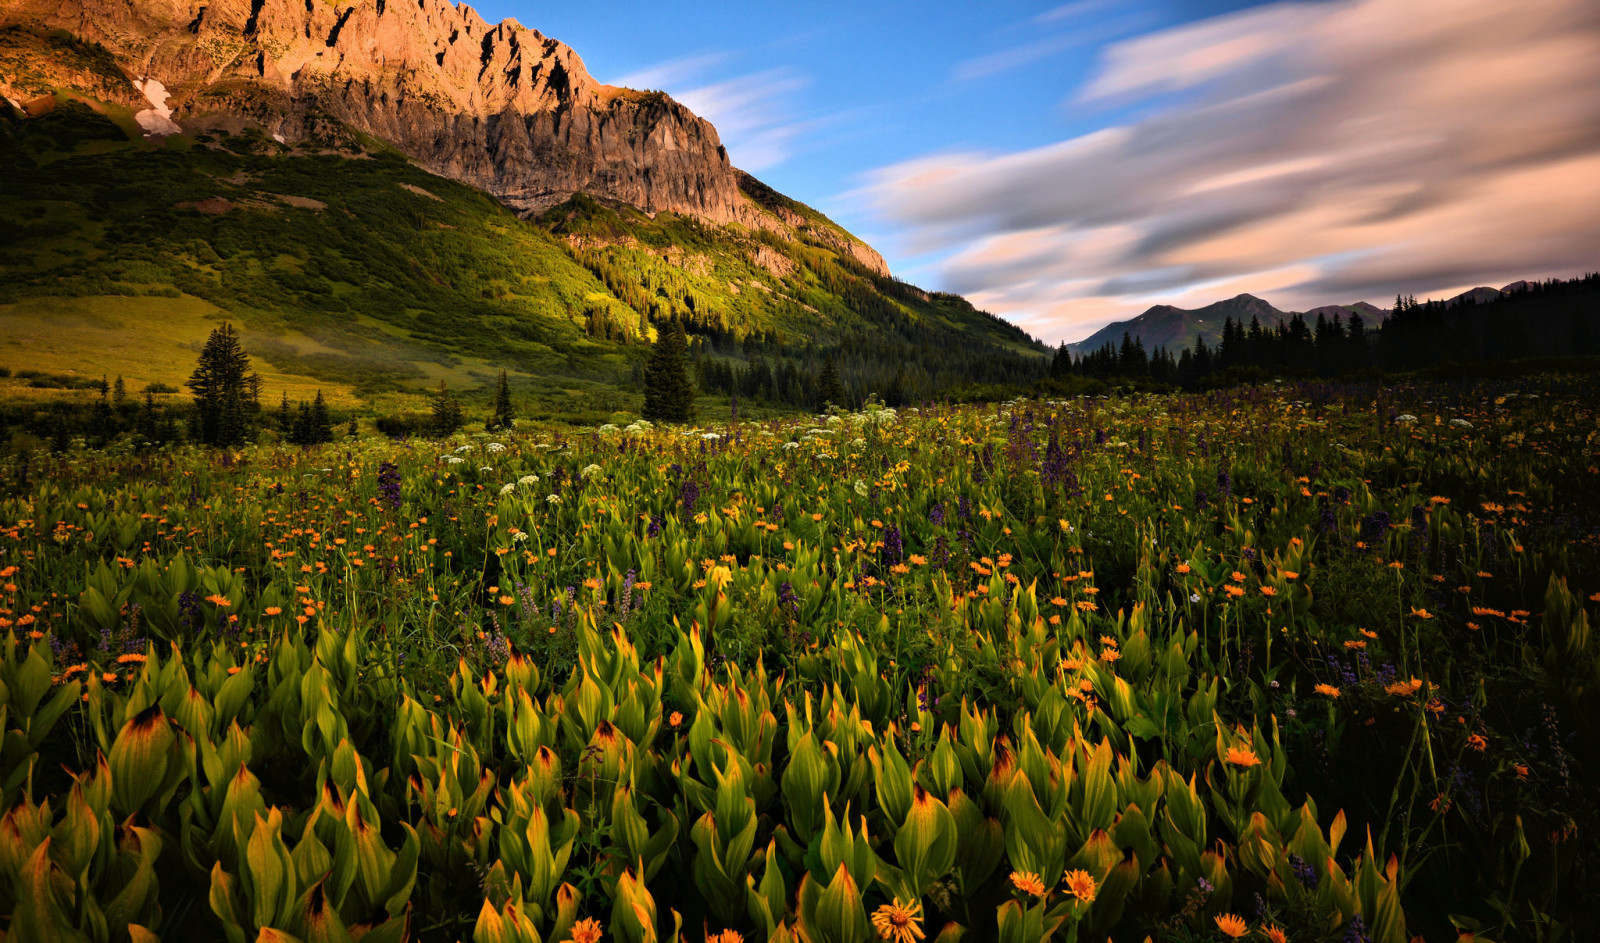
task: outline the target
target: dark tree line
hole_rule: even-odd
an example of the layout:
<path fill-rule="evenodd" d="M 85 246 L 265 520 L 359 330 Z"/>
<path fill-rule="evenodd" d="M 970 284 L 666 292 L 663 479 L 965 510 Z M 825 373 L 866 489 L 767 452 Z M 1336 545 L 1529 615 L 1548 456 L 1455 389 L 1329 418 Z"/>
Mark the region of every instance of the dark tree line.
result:
<path fill-rule="evenodd" d="M 1255 317 L 1247 324 L 1226 318 L 1219 343 L 1212 347 L 1202 338 L 1176 355 L 1162 347 L 1149 352 L 1141 341 L 1125 333 L 1120 344 L 1108 344 L 1078 356 L 1061 344 L 1050 363 L 1051 377 L 1140 380 L 1189 387 L 1267 376 L 1304 377 L 1341 377 L 1373 371 L 1403 371 L 1453 363 L 1468 365 L 1532 357 L 1600 355 L 1600 274 L 1567 281 L 1555 280 L 1533 285 L 1482 303 L 1472 300 L 1417 302 L 1414 297 L 1397 297 L 1392 314 L 1375 329 L 1354 311 L 1349 317 L 1320 315 L 1311 323 L 1298 314 L 1278 326 L 1265 327 Z"/>

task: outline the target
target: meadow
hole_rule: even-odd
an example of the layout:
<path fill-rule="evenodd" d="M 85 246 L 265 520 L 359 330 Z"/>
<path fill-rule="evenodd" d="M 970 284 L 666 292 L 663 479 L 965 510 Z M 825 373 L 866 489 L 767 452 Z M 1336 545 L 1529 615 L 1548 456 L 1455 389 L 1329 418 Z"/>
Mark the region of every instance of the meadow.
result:
<path fill-rule="evenodd" d="M 621 423 L 578 430 L 532 424 L 438 441 L 361 438 L 330 446 L 12 455 L 0 480 L 0 912 L 6 940 L 509 941 L 1072 941 L 1581 939 L 1596 930 L 1595 692 L 1600 672 L 1589 620 L 1600 604 L 1600 400 L 1591 378 L 1532 377 L 1498 383 L 1281 385 L 1198 394 L 867 410 L 685 429 Z"/>

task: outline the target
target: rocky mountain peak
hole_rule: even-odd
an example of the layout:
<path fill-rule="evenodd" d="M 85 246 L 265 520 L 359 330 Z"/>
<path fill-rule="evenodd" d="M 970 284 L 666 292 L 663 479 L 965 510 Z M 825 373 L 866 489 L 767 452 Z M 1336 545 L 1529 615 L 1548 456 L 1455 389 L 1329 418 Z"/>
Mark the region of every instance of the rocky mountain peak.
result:
<path fill-rule="evenodd" d="M 472 7 L 438 0 L 8 0 L 0 9 L 0 26 L 45 34 L 62 29 L 82 41 L 81 56 L 34 55 L 15 76 L 0 75 L 0 92 L 20 103 L 57 87 L 71 87 L 132 107 L 149 135 L 256 127 L 283 144 L 314 149 L 336 145 L 353 132 L 384 141 L 432 172 L 477 186 L 525 215 L 540 212 L 580 192 L 644 209 L 784 230 L 796 228 L 747 195 L 714 126 L 664 93 L 632 91 L 598 83 L 572 48 L 512 19 L 489 25 Z M 888 274 L 878 253 L 838 229 L 838 248 L 873 270 Z"/>

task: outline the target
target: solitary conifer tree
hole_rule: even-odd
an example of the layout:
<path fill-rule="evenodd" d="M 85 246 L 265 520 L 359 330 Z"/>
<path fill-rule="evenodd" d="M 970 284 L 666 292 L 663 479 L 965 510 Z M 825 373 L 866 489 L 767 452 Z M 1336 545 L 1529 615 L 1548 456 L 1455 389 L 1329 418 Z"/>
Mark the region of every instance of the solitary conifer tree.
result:
<path fill-rule="evenodd" d="M 486 425 L 486 431 L 507 430 L 513 427 L 513 422 L 511 398 L 506 370 L 501 369 L 493 409 L 490 420 Z"/>
<path fill-rule="evenodd" d="M 196 368 L 187 383 L 194 395 L 194 415 L 193 430 L 197 439 L 204 444 L 228 446 L 240 443 L 245 439 L 248 390 L 246 386 L 251 364 L 231 324 L 225 323 L 211 333 L 200 354 Z"/>
<path fill-rule="evenodd" d="M 440 437 L 446 437 L 454 433 L 463 423 L 462 410 L 452 391 L 447 388 L 445 382 L 441 379 L 439 388 L 434 397 L 432 408 L 435 430 Z"/>
<path fill-rule="evenodd" d="M 644 417 L 650 421 L 687 423 L 693 420 L 695 391 L 690 378 L 686 336 L 681 323 L 674 320 L 669 328 L 661 334 L 654 346 L 653 353 L 644 373 L 645 396 Z"/>

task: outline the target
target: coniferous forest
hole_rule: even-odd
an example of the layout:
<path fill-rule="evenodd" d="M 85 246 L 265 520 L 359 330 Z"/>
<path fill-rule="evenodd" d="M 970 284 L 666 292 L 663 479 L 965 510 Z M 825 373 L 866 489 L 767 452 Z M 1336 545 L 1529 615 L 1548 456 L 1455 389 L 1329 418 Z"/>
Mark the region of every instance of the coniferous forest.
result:
<path fill-rule="evenodd" d="M 1348 318 L 1319 316 L 1312 322 L 1297 314 L 1278 327 L 1265 328 L 1254 318 L 1248 325 L 1227 317 L 1219 343 L 1210 346 L 1203 340 L 1176 353 L 1160 348 L 1152 351 L 1125 333 L 1121 345 L 1110 344 L 1078 356 L 1061 344 L 1051 361 L 1052 378 L 1076 376 L 1098 379 L 1143 380 L 1190 389 L 1259 380 L 1263 378 L 1329 378 L 1446 368 L 1481 368 L 1519 359 L 1559 357 L 1579 358 L 1600 355 L 1600 273 L 1534 284 L 1483 303 L 1466 296 L 1450 302 L 1397 297 L 1389 318 L 1371 325 L 1355 312 Z"/>

